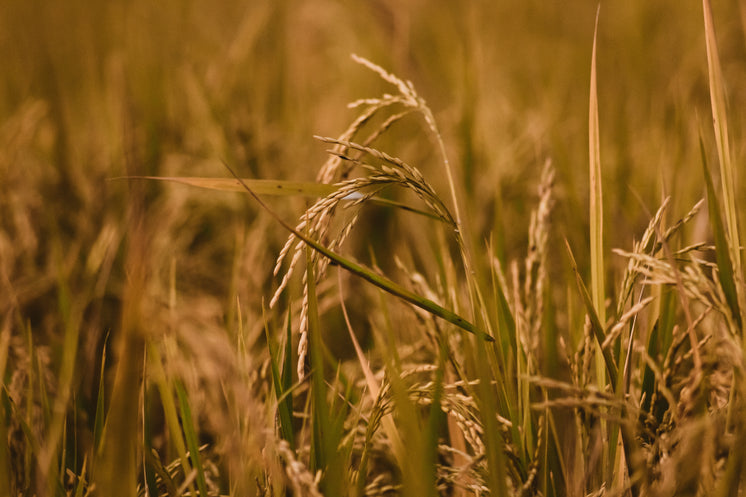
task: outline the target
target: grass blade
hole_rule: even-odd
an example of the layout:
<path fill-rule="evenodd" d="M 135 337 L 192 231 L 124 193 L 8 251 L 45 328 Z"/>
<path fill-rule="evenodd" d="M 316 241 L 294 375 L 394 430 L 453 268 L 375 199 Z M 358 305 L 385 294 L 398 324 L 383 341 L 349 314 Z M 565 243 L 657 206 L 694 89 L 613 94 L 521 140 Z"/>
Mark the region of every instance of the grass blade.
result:
<path fill-rule="evenodd" d="M 289 443 L 292 449 L 294 446 L 294 436 L 292 424 L 292 394 L 290 387 L 292 365 L 287 345 L 291 342 L 289 335 L 285 349 L 285 359 L 283 365 L 283 370 L 281 374 L 278 364 L 279 362 L 279 355 L 275 352 L 270 335 L 268 327 L 265 325 L 265 330 L 270 359 L 270 363 L 276 399 L 278 403 L 277 407 L 280 427 L 280 433 L 283 439 Z M 288 331 L 290 330 L 291 324 L 291 312 L 289 308 L 288 313 Z"/>
<path fill-rule="evenodd" d="M 432 477 L 427 470 L 428 459 L 426 442 L 427 430 L 421 411 L 409 394 L 409 388 L 403 377 L 401 368 L 394 363 L 394 354 L 388 351 L 386 359 L 387 376 L 391 389 L 397 424 L 401 433 L 406 449 L 406 455 L 401 464 L 402 495 L 412 495 L 429 497 L 433 495 Z"/>
<path fill-rule="evenodd" d="M 262 179 L 239 178 L 179 177 L 135 176 L 125 176 L 111 179 L 139 179 L 172 182 L 212 190 L 231 192 L 247 192 L 242 183 L 249 185 L 252 191 L 259 195 L 272 196 L 299 196 L 315 198 L 328 196 L 339 189 L 341 185 L 312 182 L 304 182 Z M 400 202 L 379 197 L 371 197 L 368 201 L 379 205 L 396 208 L 421 215 L 432 219 L 441 220 L 441 218 L 432 213 L 416 208 Z"/>
<path fill-rule="evenodd" d="M 610 347 L 600 347 L 605 338 L 605 332 L 586 287 L 582 280 L 569 244 L 565 239 L 568 254 L 571 262 L 572 269 L 575 274 L 578 288 L 586 308 L 594 335 L 601 350 L 609 380 L 613 389 L 616 393 L 619 387 L 618 378 L 618 371 L 613 358 Z M 639 464 L 638 449 L 635 445 L 634 434 L 627 423 L 623 422 L 619 426 L 621 433 L 624 453 L 629 474 L 633 479 L 631 489 L 633 497 L 640 494 L 637 472 L 645 469 Z M 627 415 L 626 409 L 622 409 L 622 419 Z M 610 457 L 609 464 L 614 461 L 614 457 Z"/>
<path fill-rule="evenodd" d="M 172 386 L 164 370 L 160 352 L 155 343 L 149 341 L 147 345 L 150 363 L 154 369 L 153 374 L 160 396 L 166 425 L 175 449 L 179 457 L 183 470 L 185 476 L 190 474 L 192 469 L 187 454 L 187 450 L 185 442 L 182 436 L 182 431 L 172 393 Z"/>
<path fill-rule="evenodd" d="M 492 387 L 493 376 L 490 372 L 487 347 L 485 343 L 478 339 L 475 347 L 476 357 L 476 367 L 479 380 L 477 387 L 477 398 L 480 411 L 485 414 L 482 419 L 483 425 L 485 449 L 488 470 L 486 483 L 491 495 L 502 496 L 510 495 L 506 486 L 507 472 L 505 458 L 505 443 L 496 416 L 491 414 L 498 412 L 497 400 L 495 391 Z"/>
<path fill-rule="evenodd" d="M 733 163 L 730 146 L 724 81 L 718 51 L 711 8 L 709 0 L 703 0 L 704 25 L 708 65 L 709 81 L 713 122 L 720 166 L 725 222 L 727 230 L 729 251 L 733 266 L 737 296 L 736 301 L 740 308 L 734 314 L 740 316 L 737 320 L 740 326 L 746 316 L 746 304 L 743 293 L 743 271 L 740 247 L 740 237 L 738 225 L 736 194 L 736 169 Z"/>
<path fill-rule="evenodd" d="M 591 327 L 598 345 L 601 349 L 602 356 L 611 385 L 615 388 L 617 387 L 617 379 L 618 375 L 615 363 L 609 347 L 601 347 L 605 339 L 605 331 L 597 313 L 590 295 L 581 277 L 573 254 L 568 241 L 565 240 L 567 251 L 570 258 L 572 269 L 576 277 L 576 282 L 591 323 Z"/>
<path fill-rule="evenodd" d="M 703 0 L 703 8 L 710 91 L 713 122 L 722 178 L 723 197 L 725 205 L 725 216 L 729 237 L 733 247 L 737 247 L 738 236 L 735 195 L 735 170 L 731 156 L 723 76 L 719 57 L 710 4 L 709 0 Z M 735 252 L 739 254 L 734 260 L 737 269 L 740 268 L 740 252 Z"/>
<path fill-rule="evenodd" d="M 596 13 L 594 32 L 591 65 L 589 99 L 589 183 L 590 257 L 591 297 L 600 326 L 597 330 L 601 332 L 606 321 L 605 300 L 605 284 L 603 238 L 603 203 L 602 180 L 600 152 L 600 130 L 598 108 L 597 83 L 597 72 L 596 68 L 598 24 L 600 9 L 600 3 Z M 595 359 L 596 385 L 602 391 L 607 383 L 604 367 L 605 362 L 607 371 L 610 360 L 605 356 L 611 354 L 609 350 L 602 347 L 602 342 L 597 342 Z M 616 430 L 609 428 L 609 453 L 603 452 L 603 466 L 607 468 L 609 476 L 613 471 L 612 466 L 615 456 L 615 446 Z M 606 421 L 601 419 L 601 432 L 607 432 Z M 616 379 L 609 378 L 616 389 Z"/>
<path fill-rule="evenodd" d="M 288 321 L 286 329 L 285 345 L 281 381 L 282 388 L 285 396 L 289 398 L 287 406 L 292 413 L 292 394 L 290 390 L 292 385 L 292 376 L 294 360 L 292 342 L 291 310 L 290 306 L 288 306 Z"/>
<path fill-rule="evenodd" d="M 94 421 L 94 446 L 97 451 L 100 450 L 103 437 L 104 429 L 105 415 L 106 411 L 105 406 L 105 371 L 107 350 L 108 338 L 108 334 L 103 345 L 99 380 L 96 410 Z"/>
<path fill-rule="evenodd" d="M 181 381 L 176 381 L 175 387 L 178 399 L 184 434 L 192 463 L 197 472 L 196 478 L 200 497 L 208 497 L 205 475 L 199 450 L 198 438 L 197 437 L 186 392 L 184 387 Z"/>
<path fill-rule="evenodd" d="M 141 381 L 142 401 L 141 406 L 142 428 L 142 440 L 143 442 L 141 450 L 143 461 L 140 471 L 142 472 L 143 485 L 149 495 L 158 495 L 158 485 L 156 476 L 158 472 L 157 466 L 152 463 L 152 460 L 158 458 L 158 454 L 154 446 L 154 433 L 157 429 L 152 421 L 153 417 L 154 408 L 153 404 L 147 383 L 147 358 L 145 358 L 143 367 L 145 372 Z M 160 459 L 157 464 L 160 465 Z"/>
<path fill-rule="evenodd" d="M 642 400 L 641 407 L 643 411 L 650 412 L 652 406 L 651 402 L 656 386 L 656 382 L 653 371 L 649 364 L 645 364 L 641 387 L 641 394 Z M 647 355 L 652 358 L 657 358 L 659 351 L 659 338 L 660 320 L 654 324 L 648 340 Z"/>
<path fill-rule="evenodd" d="M 140 179 L 171 182 L 207 189 L 231 192 L 245 192 L 242 182 L 249 185 L 252 190 L 259 195 L 280 196 L 292 196 L 323 197 L 335 192 L 339 186 L 312 182 L 298 182 L 279 180 L 255 179 L 245 178 L 241 179 L 196 177 L 170 177 L 148 176 L 129 176 L 115 179 Z"/>
<path fill-rule="evenodd" d="M 598 24 L 600 5 L 596 17 L 592 54 L 590 82 L 589 119 L 589 149 L 590 209 L 590 247 L 591 269 L 591 291 L 592 301 L 601 324 L 605 324 L 605 294 L 603 240 L 603 203 L 600 152 L 600 141 L 597 91 L 596 58 Z M 603 366 L 600 360 L 600 356 L 597 356 L 597 370 L 599 386 L 603 383 Z"/>
<path fill-rule="evenodd" d="M 600 14 L 597 10 L 592 53 L 590 83 L 589 114 L 589 165 L 590 193 L 590 217 L 591 291 L 597 312 L 602 323 L 605 321 L 604 316 L 605 305 L 604 292 L 603 226 L 603 214 L 599 124 L 596 69 L 598 18 Z"/>
<path fill-rule="evenodd" d="M 308 330 L 312 371 L 311 380 L 312 412 L 312 452 L 311 467 L 315 470 L 322 471 L 321 486 L 325 495 L 344 495 L 344 485 L 346 473 L 343 468 L 340 447 L 340 423 L 334 417 L 331 406 L 327 398 L 327 389 L 324 371 L 324 360 L 323 345 L 321 339 L 314 267 L 312 259 L 312 250 L 309 246 L 306 251 L 307 271 L 306 286 L 308 294 Z"/>
<path fill-rule="evenodd" d="M 737 290 L 734 278 L 734 271 L 719 203 L 716 195 L 712 178 L 708 167 L 703 143 L 700 138 L 700 148 L 702 156 L 702 163 L 705 182 L 709 217 L 714 239 L 716 260 L 721 286 L 727 302 L 737 326 L 741 329 L 742 325 L 738 302 Z"/>

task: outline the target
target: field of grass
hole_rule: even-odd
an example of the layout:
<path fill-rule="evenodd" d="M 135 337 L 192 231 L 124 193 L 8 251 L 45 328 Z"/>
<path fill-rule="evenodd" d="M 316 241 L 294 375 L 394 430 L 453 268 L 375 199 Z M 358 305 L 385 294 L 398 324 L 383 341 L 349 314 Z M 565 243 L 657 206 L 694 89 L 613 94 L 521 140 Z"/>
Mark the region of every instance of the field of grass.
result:
<path fill-rule="evenodd" d="M 191 0 L 44 3 L 5 0 L 0 18 L 0 496 L 473 496 L 737 496 L 746 493 L 746 286 L 743 267 L 746 141 L 746 2 L 596 2 L 398 0 L 223 1 L 210 7 Z"/>

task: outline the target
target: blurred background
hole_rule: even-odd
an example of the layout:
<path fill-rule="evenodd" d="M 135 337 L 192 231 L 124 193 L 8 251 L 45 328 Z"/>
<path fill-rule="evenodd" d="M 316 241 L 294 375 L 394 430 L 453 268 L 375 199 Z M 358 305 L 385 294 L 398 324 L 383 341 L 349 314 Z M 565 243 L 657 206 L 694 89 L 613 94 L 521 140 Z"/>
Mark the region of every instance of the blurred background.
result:
<path fill-rule="evenodd" d="M 588 258 L 588 94 L 596 2 L 531 0 L 512 2 L 429 0 L 296 0 L 196 2 L 4 0 L 0 13 L 0 324 L 16 343 L 28 340 L 46 348 L 52 372 L 67 328 L 80 328 L 76 393 L 83 412 L 91 412 L 104 339 L 121 328 L 122 298 L 134 265 L 145 269 L 144 313 L 152 332 L 159 333 L 176 323 L 201 333 L 224 332 L 236 318 L 237 301 L 254 340 L 262 331 L 262 302 L 276 285 L 270 271 L 287 234 L 243 194 L 201 191 L 184 186 L 114 179 L 126 175 L 228 177 L 223 160 L 244 177 L 312 181 L 326 157 L 325 146 L 312 135 L 338 136 L 356 115 L 347 102 L 395 90 L 349 57 L 354 52 L 411 81 L 431 107 L 445 140 L 478 251 L 492 234 L 496 253 L 504 263 L 525 254 L 529 213 L 536 203 L 539 174 L 546 159 L 557 169 L 556 243 L 567 237 L 584 267 Z M 704 194 L 699 147 L 699 132 L 714 159 L 701 4 L 697 2 L 628 0 L 601 4 L 598 30 L 598 83 L 607 248 L 630 248 L 665 195 L 673 195 L 671 214 L 678 220 Z M 746 3 L 725 0 L 712 5 L 727 87 L 735 160 L 744 164 L 745 41 Z M 377 146 L 419 168 L 445 198 L 449 195 L 432 138 L 415 117 L 393 130 Z M 407 215 L 378 209 L 356 230 L 360 259 L 369 261 L 366 247 L 386 245 L 390 254 L 421 243 L 422 232 Z M 284 218 L 291 221 L 302 213 L 306 199 L 269 199 Z M 11 354 L 17 368 L 29 361 L 17 347 Z M 703 224 L 693 224 L 698 238 L 708 236 Z M 563 254 L 549 261 L 566 271 Z"/>

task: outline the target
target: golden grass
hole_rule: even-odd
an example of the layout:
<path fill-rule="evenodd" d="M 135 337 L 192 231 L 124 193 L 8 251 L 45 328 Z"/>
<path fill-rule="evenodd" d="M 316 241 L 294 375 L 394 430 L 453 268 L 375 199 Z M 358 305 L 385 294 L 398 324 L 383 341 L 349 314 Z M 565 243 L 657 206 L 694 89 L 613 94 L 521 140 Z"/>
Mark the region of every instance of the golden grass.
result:
<path fill-rule="evenodd" d="M 84 0 L 46 7 L 9 0 L 0 26 L 0 285 L 0 495 L 356 495 L 569 495 L 738 495 L 744 482 L 744 286 L 739 221 L 743 205 L 736 166 L 744 161 L 743 8 L 703 1 L 703 12 L 671 1 L 594 4 L 406 2 L 224 2 L 207 11 L 195 2 L 93 4 Z M 263 196 L 257 204 L 246 189 Z M 712 114 L 714 127 L 701 125 Z"/>

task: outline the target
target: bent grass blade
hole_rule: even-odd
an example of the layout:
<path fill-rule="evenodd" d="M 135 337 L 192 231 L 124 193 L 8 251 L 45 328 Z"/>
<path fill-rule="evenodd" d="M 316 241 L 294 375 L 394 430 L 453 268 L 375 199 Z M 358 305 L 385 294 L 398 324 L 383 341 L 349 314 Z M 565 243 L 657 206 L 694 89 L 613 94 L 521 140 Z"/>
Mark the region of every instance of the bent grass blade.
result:
<path fill-rule="evenodd" d="M 272 195 L 277 196 L 298 195 L 312 197 L 320 197 L 328 195 L 336 191 L 338 187 L 334 185 L 311 182 L 299 182 L 259 179 L 243 179 L 196 177 L 173 177 L 151 176 L 125 176 L 112 179 L 140 179 L 173 182 L 212 190 L 236 192 L 245 192 L 242 182 L 250 186 L 253 191 L 260 195 Z"/>
<path fill-rule="evenodd" d="M 700 147 L 706 190 L 709 217 L 715 244 L 716 263 L 718 268 L 720 284 L 733 318 L 739 328 L 742 326 L 741 317 L 738 301 L 737 289 L 734 277 L 735 273 L 729 250 L 727 236 L 713 182 L 709 169 L 702 139 L 700 137 Z"/>
<path fill-rule="evenodd" d="M 570 261 L 573 272 L 576 278 L 578 289 L 590 321 L 592 330 L 602 353 L 602 357 L 605 364 L 609 379 L 611 385 L 616 389 L 618 372 L 609 348 L 602 346 L 606 337 L 603 325 L 594 306 L 592 299 L 582 279 L 572 251 L 568 241 L 565 239 L 566 248 Z"/>
<path fill-rule="evenodd" d="M 729 252 L 732 262 L 738 308 L 736 314 L 739 327 L 746 321 L 746 293 L 743 271 L 739 225 L 738 226 L 737 168 L 732 156 L 729 135 L 725 82 L 718 52 L 718 48 L 711 7 L 709 0 L 703 0 L 703 12 L 712 115 L 720 168 L 722 191 L 724 224 L 727 230 L 727 239 Z"/>
<path fill-rule="evenodd" d="M 494 338 L 486 333 L 470 322 L 452 311 L 446 309 L 432 301 L 410 291 L 398 284 L 349 259 L 345 258 L 292 227 L 264 203 L 248 184 L 238 177 L 234 171 L 226 164 L 224 165 L 234 177 L 259 204 L 266 211 L 273 217 L 286 229 L 309 246 L 341 267 L 391 294 L 455 325 L 466 331 L 481 337 L 490 342 L 494 342 Z"/>
<path fill-rule="evenodd" d="M 329 196 L 340 188 L 340 184 L 328 184 L 313 182 L 303 182 L 279 180 L 239 178 L 178 177 L 144 176 L 124 176 L 111 179 L 142 179 L 177 183 L 195 187 L 213 190 L 231 192 L 247 192 L 242 183 L 249 186 L 252 191 L 258 195 L 273 196 L 298 196 L 315 198 Z M 441 220 L 437 215 L 396 201 L 374 196 L 367 200 L 378 205 L 396 208 L 424 216 L 432 219 Z M 362 197 L 350 195 L 347 200 L 356 200 Z"/>

